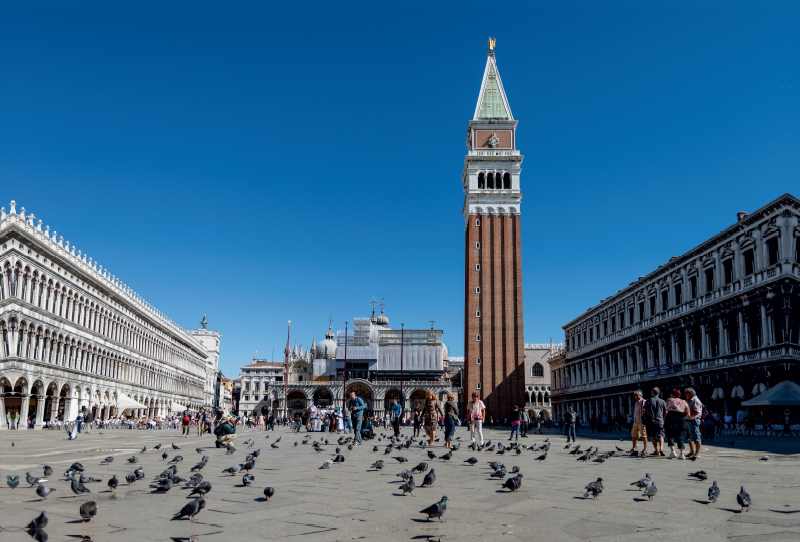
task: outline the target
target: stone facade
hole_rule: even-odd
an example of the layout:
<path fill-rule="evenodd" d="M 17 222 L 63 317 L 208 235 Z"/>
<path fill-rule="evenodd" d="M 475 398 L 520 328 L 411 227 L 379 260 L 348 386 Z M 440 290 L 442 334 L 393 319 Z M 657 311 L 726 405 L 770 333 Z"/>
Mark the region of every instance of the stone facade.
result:
<path fill-rule="evenodd" d="M 525 344 L 525 377 L 526 407 L 531 415 L 541 415 L 544 420 L 552 416 L 551 389 L 551 377 L 550 360 L 555 354 L 563 349 L 563 344 L 555 344 L 551 341 L 550 343 L 538 344 Z"/>
<path fill-rule="evenodd" d="M 692 385 L 708 408 L 735 413 L 741 402 L 784 380 L 797 380 L 800 376 L 800 201 L 787 193 L 751 214 L 739 213 L 737 222 L 680 257 L 675 257 L 565 325 L 565 349 L 551 358 L 555 415 L 562 415 L 567 406 L 574 406 L 581 417 L 628 415 L 631 410 L 631 392 L 640 387 L 647 397 L 653 385 L 665 389 Z"/>
<path fill-rule="evenodd" d="M 475 392 L 479 393 L 489 412 L 498 417 L 508 416 L 513 405 L 524 405 L 526 396 L 523 326 L 520 214 L 521 199 L 520 180 L 522 156 L 514 144 L 517 121 L 513 119 L 497 68 L 493 49 L 494 40 L 490 40 L 490 48 L 475 114 L 469 124 L 467 141 L 468 153 L 465 159 L 462 180 L 464 185 L 465 249 L 464 402 Z"/>
<path fill-rule="evenodd" d="M 10 210 L 0 209 L 0 420 L 5 421 L 7 413 L 20 413 L 23 421 L 30 414 L 39 429 L 47 418 L 74 420 L 81 408 L 87 407 L 98 419 L 125 412 L 136 415 L 165 415 L 185 407 L 210 406 L 208 367 L 216 363 L 219 345 L 210 350 L 192 335 L 149 304 L 120 280 L 53 231 L 22 208 L 17 212 L 15 202 L 11 202 Z"/>

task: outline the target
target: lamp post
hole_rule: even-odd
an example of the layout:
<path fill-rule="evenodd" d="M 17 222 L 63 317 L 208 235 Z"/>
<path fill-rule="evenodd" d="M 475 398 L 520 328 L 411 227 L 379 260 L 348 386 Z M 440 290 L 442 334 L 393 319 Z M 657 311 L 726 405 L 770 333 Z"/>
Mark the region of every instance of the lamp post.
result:
<path fill-rule="evenodd" d="M 287 335 L 287 344 L 285 354 L 285 365 L 284 388 L 284 405 L 285 415 L 288 419 L 288 379 L 289 367 L 290 345 L 290 338 L 291 320 L 288 320 Z"/>
<path fill-rule="evenodd" d="M 343 378 L 343 407 L 342 405 L 343 412 L 346 412 L 346 392 L 347 370 L 347 356 L 348 334 L 348 323 L 346 320 L 345 341 L 344 361 Z"/>

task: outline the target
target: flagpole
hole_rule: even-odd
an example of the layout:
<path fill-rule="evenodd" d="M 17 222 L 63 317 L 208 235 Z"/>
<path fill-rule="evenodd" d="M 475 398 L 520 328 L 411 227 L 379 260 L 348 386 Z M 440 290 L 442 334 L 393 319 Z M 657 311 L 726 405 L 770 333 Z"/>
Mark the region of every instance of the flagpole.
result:
<path fill-rule="evenodd" d="M 291 320 L 288 320 L 287 331 L 287 343 L 285 353 L 285 366 L 284 389 L 284 401 L 285 415 L 288 420 L 289 415 L 288 408 L 288 389 L 289 367 L 290 345 L 290 340 Z"/>
<path fill-rule="evenodd" d="M 346 321 L 345 345 L 344 358 L 343 381 L 343 412 L 347 412 L 346 407 L 346 392 L 347 370 L 347 355 L 348 333 L 348 322 Z"/>

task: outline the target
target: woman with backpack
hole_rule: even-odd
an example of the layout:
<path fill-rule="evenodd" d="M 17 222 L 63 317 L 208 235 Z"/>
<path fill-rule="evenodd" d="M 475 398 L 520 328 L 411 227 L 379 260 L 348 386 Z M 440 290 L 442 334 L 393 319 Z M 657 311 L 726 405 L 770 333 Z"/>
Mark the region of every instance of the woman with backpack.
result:
<path fill-rule="evenodd" d="M 436 430 L 440 415 L 444 415 L 440 404 L 435 395 L 431 390 L 426 393 L 425 405 L 423 410 L 423 414 L 425 422 L 425 431 L 429 438 L 429 447 L 434 445 Z"/>
<path fill-rule="evenodd" d="M 182 436 L 188 438 L 189 434 L 191 419 L 191 410 L 187 409 L 183 411 L 181 418 L 182 432 Z"/>

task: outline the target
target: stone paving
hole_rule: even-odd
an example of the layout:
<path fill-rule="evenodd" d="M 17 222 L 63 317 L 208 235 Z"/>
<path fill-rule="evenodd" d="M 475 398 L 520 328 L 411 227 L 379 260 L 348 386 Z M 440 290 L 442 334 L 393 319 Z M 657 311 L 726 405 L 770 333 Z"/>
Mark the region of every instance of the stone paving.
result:
<path fill-rule="evenodd" d="M 334 457 L 335 439 L 328 434 L 293 434 L 285 427 L 269 433 L 239 428 L 236 454 L 226 457 L 224 449 L 214 449 L 212 436 L 181 438 L 178 431 L 95 430 L 69 443 L 63 431 L 3 431 L 0 435 L 0 541 L 7 542 L 30 540 L 22 528 L 43 509 L 49 515 L 48 540 L 80 540 L 84 534 L 99 542 L 184 540 L 215 541 L 295 540 L 314 541 L 366 540 L 382 541 L 423 540 L 446 535 L 445 541 L 466 540 L 660 540 L 675 539 L 742 542 L 800 540 L 800 438 L 736 438 L 736 445 L 713 442 L 697 462 L 649 458 L 614 457 L 605 463 L 582 463 L 566 453 L 564 435 L 553 433 L 519 440 L 529 445 L 549 437 L 553 444 L 546 462 L 536 462 L 537 452 L 524 451 L 521 456 L 471 452 L 465 428 L 458 429 L 463 443 L 451 462 L 428 460 L 426 452 L 416 446 L 385 456 L 384 441 L 371 440 L 351 451 L 342 449 L 347 461 L 324 471 L 319 468 L 325 459 Z M 184 455 L 177 474 L 188 478 L 189 468 L 200 459 L 194 448 L 202 445 L 211 459 L 202 474 L 214 486 L 196 522 L 169 520 L 187 501 L 188 491 L 178 487 L 163 495 L 150 493 L 149 481 L 168 466 L 152 448 L 160 441 L 170 456 Z M 435 488 L 416 488 L 414 497 L 401 495 L 399 471 L 426 460 L 437 472 Z M 84 464 L 87 475 L 102 478 L 104 483 L 90 484 L 91 495 L 75 498 L 61 475 L 76 459 Z M 521 490 L 513 494 L 502 489 L 486 463 L 493 460 L 520 467 L 525 476 Z M 223 475 L 222 470 L 244 460 L 245 454 L 257 448 L 262 449 L 254 471 L 254 487 L 242 487 L 241 476 Z M 51 465 L 55 473 L 48 485 L 58 490 L 43 503 L 25 481 L 26 470 L 39 477 L 45 464 Z M 631 447 L 629 439 L 621 443 L 618 435 L 594 435 L 578 434 L 581 446 L 598 445 L 602 451 Z M 446 523 L 426 522 L 418 511 L 437 501 L 443 494 L 449 497 Z M 631 485 L 649 471 L 659 490 L 654 502 L 647 502 Z M 125 460 L 136 454 L 147 478 L 128 487 L 123 476 L 134 469 Z M 100 510 L 93 524 L 80 524 L 79 506 L 90 499 L 96 501 Z M 605 489 L 598 501 L 583 498 L 583 486 L 599 477 L 603 477 Z M 740 513 L 735 497 L 742 483 L 754 499 L 751 513 Z M 292 445 L 310 436 L 311 440 L 328 437 L 331 444 L 319 455 L 309 445 Z M 705 501 L 711 480 L 717 480 L 723 492 L 717 505 Z M 123 482 L 113 496 L 105 482 L 114 473 Z M 20 486 L 13 491 L 4 484 L 6 475 L 20 475 Z M 686 474 L 701 469 L 708 471 L 709 482 L 694 480 Z M 487 440 L 507 439 L 507 432 L 485 430 Z M 385 459 L 388 465 L 381 473 L 369 468 L 376 459 Z M 274 486 L 277 495 L 265 503 L 263 487 Z M 473 455 L 480 460 L 474 467 L 462 462 Z M 99 462 L 110 454 L 116 460 L 105 467 Z M 403 455 L 410 462 L 402 465 L 391 458 Z M 254 449 L 241 445 L 246 439 L 255 439 Z M 269 445 L 282 436 L 277 451 Z M 772 459 L 759 461 L 767 450 Z M 440 456 L 444 451 L 440 445 L 433 450 Z M 182 448 L 174 453 L 171 441 Z"/>

